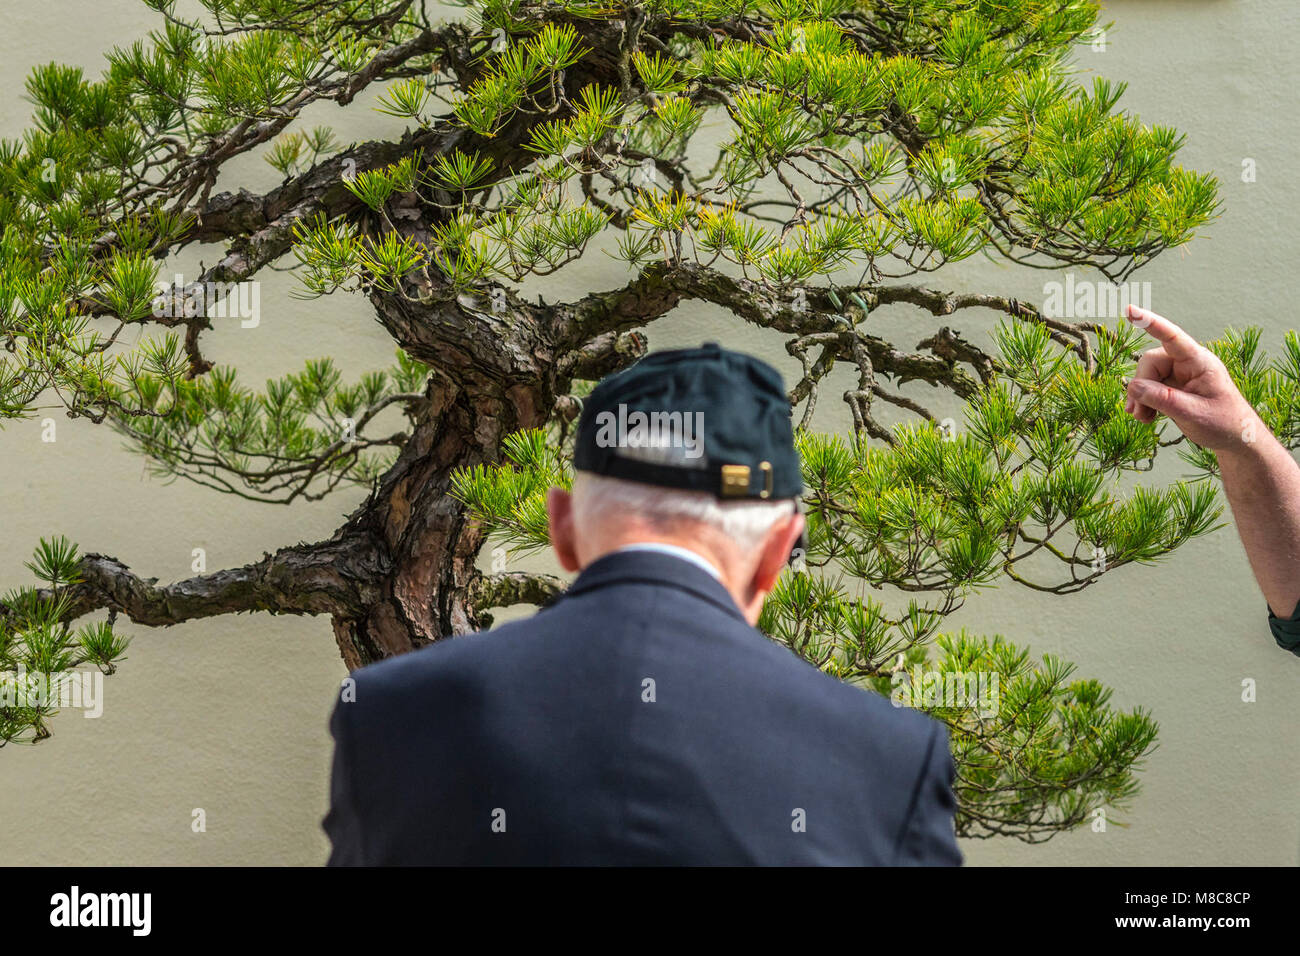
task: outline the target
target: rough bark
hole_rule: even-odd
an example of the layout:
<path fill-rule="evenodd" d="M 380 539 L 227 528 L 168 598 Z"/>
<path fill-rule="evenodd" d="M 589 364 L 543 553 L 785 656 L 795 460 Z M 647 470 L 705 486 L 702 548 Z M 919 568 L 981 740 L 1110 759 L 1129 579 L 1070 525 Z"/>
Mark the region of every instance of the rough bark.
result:
<path fill-rule="evenodd" d="M 349 612 L 333 614 L 334 633 L 344 660 L 351 668 L 423 646 L 442 637 L 476 630 L 479 626 L 472 589 L 479 575 L 474 565 L 483 535 L 449 491 L 455 470 L 498 460 L 503 438 L 511 432 L 544 425 L 555 403 L 557 382 L 555 357 L 529 307 L 513 298 L 509 311 L 499 314 L 473 297 L 444 294 L 419 303 L 397 294 L 372 296 L 380 321 L 411 355 L 429 364 L 433 371 L 416 426 L 393 467 L 340 533 L 373 544 L 382 573 L 375 583 L 376 598 Z"/>

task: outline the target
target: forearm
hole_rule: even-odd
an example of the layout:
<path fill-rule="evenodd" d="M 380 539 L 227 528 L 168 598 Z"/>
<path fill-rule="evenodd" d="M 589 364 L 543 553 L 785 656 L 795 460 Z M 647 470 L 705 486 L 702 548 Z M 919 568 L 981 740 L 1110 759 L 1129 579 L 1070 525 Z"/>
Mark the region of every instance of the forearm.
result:
<path fill-rule="evenodd" d="M 1218 457 L 1225 494 L 1256 579 L 1272 611 L 1279 618 L 1290 618 L 1300 602 L 1300 467 L 1285 447 L 1265 429 L 1260 440 L 1242 444 L 1239 450 L 1218 452 Z"/>

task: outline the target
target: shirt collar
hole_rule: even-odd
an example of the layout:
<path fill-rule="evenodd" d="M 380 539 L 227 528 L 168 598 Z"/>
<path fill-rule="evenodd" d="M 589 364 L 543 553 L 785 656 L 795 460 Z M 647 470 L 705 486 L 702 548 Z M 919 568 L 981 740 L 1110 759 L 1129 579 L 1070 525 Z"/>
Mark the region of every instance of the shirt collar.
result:
<path fill-rule="evenodd" d="M 733 597 L 726 589 L 721 580 L 692 561 L 686 560 L 674 553 L 664 553 L 655 548 L 634 547 L 610 552 L 595 560 L 582 571 L 574 582 L 556 598 L 558 602 L 619 582 L 637 582 L 686 591 L 713 604 L 741 622 L 748 623 Z"/>
<path fill-rule="evenodd" d="M 617 553 L 637 551 L 646 551 L 660 553 L 676 557 L 688 561 L 705 570 L 717 580 L 722 580 L 719 570 L 705 558 L 697 553 L 686 548 L 666 543 L 652 542 L 638 542 L 618 548 L 613 553 Z"/>

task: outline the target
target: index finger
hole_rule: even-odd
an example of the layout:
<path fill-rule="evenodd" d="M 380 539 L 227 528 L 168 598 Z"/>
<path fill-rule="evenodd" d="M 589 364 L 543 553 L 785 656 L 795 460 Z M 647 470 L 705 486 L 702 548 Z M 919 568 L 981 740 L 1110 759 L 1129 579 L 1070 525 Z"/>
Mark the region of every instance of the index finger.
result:
<path fill-rule="evenodd" d="M 1173 359 L 1189 359 L 1198 356 L 1201 347 L 1195 339 L 1171 321 L 1149 310 L 1130 304 L 1127 309 L 1126 317 L 1136 326 L 1144 329 L 1164 346 L 1166 353 Z"/>

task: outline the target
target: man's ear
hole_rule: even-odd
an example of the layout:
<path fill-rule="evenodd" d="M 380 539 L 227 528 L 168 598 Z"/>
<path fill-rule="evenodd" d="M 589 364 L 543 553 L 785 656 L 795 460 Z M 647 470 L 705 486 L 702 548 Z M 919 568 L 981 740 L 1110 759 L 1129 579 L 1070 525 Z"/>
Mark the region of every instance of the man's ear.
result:
<path fill-rule="evenodd" d="M 551 487 L 548 492 L 546 502 L 549 524 L 549 536 L 552 547 L 561 566 L 565 571 L 574 572 L 581 570 L 577 556 L 573 519 L 572 498 L 570 493 L 559 487 Z"/>
<path fill-rule="evenodd" d="M 751 590 L 757 594 L 764 594 L 770 591 L 790 558 L 793 549 L 796 545 L 804 528 L 805 519 L 802 514 L 795 512 L 788 517 L 774 524 L 767 534 L 761 547 L 759 561 L 752 579 Z"/>

